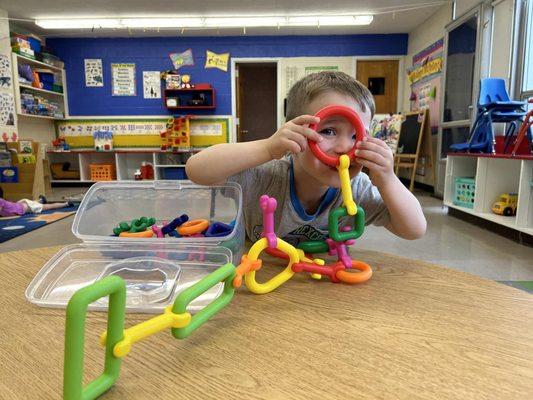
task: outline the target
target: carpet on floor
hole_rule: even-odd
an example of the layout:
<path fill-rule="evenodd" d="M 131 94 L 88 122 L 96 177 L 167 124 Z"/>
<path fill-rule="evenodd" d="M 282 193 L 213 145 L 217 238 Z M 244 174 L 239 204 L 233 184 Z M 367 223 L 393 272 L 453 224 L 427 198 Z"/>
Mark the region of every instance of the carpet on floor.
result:
<path fill-rule="evenodd" d="M 66 207 L 61 209 L 49 210 L 39 214 L 26 214 L 22 216 L 6 217 L 0 217 L 0 243 L 4 242 L 26 233 L 42 227 L 72 215 L 75 214 L 78 207 Z"/>

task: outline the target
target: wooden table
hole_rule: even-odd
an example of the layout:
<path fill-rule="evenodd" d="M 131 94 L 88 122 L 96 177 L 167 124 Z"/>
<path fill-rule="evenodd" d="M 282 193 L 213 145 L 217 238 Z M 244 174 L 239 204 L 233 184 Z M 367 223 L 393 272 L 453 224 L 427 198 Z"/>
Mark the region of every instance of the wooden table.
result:
<path fill-rule="evenodd" d="M 177 341 L 166 331 L 136 344 L 123 362 L 121 376 L 114 387 L 102 399 L 385 399 L 533 399 L 533 296 L 519 290 L 463 273 L 424 263 L 379 253 L 362 251 L 357 257 L 372 264 L 375 274 L 369 282 L 356 286 L 316 281 L 299 274 L 274 292 L 266 295 L 255 295 L 242 288 L 238 290 L 231 304 L 187 339 Z M 37 271 L 59 248 L 47 248 L 0 254 L 0 399 L 60 399 L 62 394 L 63 343 L 65 316 L 63 309 L 38 308 L 25 300 L 24 291 Z M 103 352 L 96 342 L 105 325 L 106 313 L 91 313 L 88 319 L 86 338 L 86 373 L 92 379 L 102 371 Z M 127 315 L 127 326 L 146 320 L 149 315 Z"/>

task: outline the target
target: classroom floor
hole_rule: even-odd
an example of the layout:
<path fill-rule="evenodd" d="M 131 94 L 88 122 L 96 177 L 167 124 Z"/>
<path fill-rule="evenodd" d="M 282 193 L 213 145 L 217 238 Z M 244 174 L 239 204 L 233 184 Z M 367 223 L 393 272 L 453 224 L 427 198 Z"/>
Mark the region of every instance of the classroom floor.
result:
<path fill-rule="evenodd" d="M 416 192 L 417 196 L 423 207 L 428 223 L 428 229 L 424 238 L 416 241 L 408 241 L 398 238 L 378 227 L 368 227 L 352 249 L 352 253 L 356 254 L 358 248 L 374 250 L 435 263 L 490 279 L 501 281 L 533 280 L 533 248 L 522 245 L 469 223 L 447 215 L 447 208 L 443 207 L 441 201 L 423 192 Z M 1 244 L 2 251 L 10 251 L 41 247 L 74 243 L 79 241 L 71 232 L 73 217 L 69 217 Z M 84 188 L 54 188 L 52 195 L 47 197 L 57 201 L 70 196 L 79 197 L 82 193 Z"/>

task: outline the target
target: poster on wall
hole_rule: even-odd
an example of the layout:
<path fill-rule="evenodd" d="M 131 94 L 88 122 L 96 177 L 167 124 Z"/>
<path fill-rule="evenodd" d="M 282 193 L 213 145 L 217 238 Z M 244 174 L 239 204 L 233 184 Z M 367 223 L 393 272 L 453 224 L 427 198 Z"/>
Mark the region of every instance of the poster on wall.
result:
<path fill-rule="evenodd" d="M 336 66 L 308 66 L 310 67 L 305 67 L 305 76 L 310 75 L 310 74 L 325 71 L 338 71 L 340 67 Z"/>
<path fill-rule="evenodd" d="M 441 38 L 420 52 L 413 56 L 413 63 L 412 67 L 408 68 L 408 77 L 411 87 L 410 104 L 411 102 L 411 111 L 423 109 L 429 109 L 430 119 L 430 125 L 432 134 L 436 134 L 438 130 L 438 126 L 440 118 L 440 96 L 443 58 L 443 39 Z"/>
<path fill-rule="evenodd" d="M 0 92 L 0 126 L 14 126 L 14 118 L 15 114 L 14 103 L 13 95 L 10 93 Z"/>
<path fill-rule="evenodd" d="M 161 99 L 161 86 L 160 71 L 143 71 L 143 97 L 146 99 Z"/>
<path fill-rule="evenodd" d="M 175 69 L 177 70 L 182 67 L 187 66 L 193 66 L 194 62 L 192 50 L 191 48 L 190 48 L 185 51 L 181 53 L 170 53 L 169 56 Z"/>
<path fill-rule="evenodd" d="M 84 59 L 85 81 L 86 87 L 103 87 L 104 85 L 103 80 L 103 76 L 102 59 Z"/>
<path fill-rule="evenodd" d="M 8 56 L 3 54 L 0 54 L 0 88 L 8 89 L 10 88 L 12 83 L 11 80 L 11 69 L 10 60 Z"/>
<path fill-rule="evenodd" d="M 217 54 L 206 49 L 206 58 L 205 67 L 206 69 L 213 68 L 217 68 L 227 73 L 228 67 L 228 62 L 230 55 L 230 53 Z"/>
<path fill-rule="evenodd" d="M 136 96 L 135 63 L 111 63 L 112 73 L 112 96 Z"/>

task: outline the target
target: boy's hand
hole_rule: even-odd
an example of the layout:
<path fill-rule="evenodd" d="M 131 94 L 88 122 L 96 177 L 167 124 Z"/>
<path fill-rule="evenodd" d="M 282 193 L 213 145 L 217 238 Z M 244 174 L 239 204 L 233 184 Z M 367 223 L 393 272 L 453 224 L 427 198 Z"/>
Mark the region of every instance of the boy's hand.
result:
<path fill-rule="evenodd" d="M 266 140 L 268 151 L 272 158 L 273 159 L 279 159 L 286 155 L 288 152 L 295 153 L 304 152 L 307 148 L 307 140 L 310 139 L 319 142 L 323 139 L 321 135 L 307 126 L 314 123 L 318 124 L 320 120 L 318 117 L 307 115 L 302 115 L 294 119 L 285 123 L 282 127 Z"/>
<path fill-rule="evenodd" d="M 392 152 L 388 145 L 383 141 L 379 139 L 371 137 L 367 137 L 357 143 L 357 148 L 355 152 L 356 162 L 369 169 L 369 176 L 373 184 L 379 188 L 380 188 L 393 178 L 395 177 L 393 169 L 394 161 L 394 157 Z"/>

